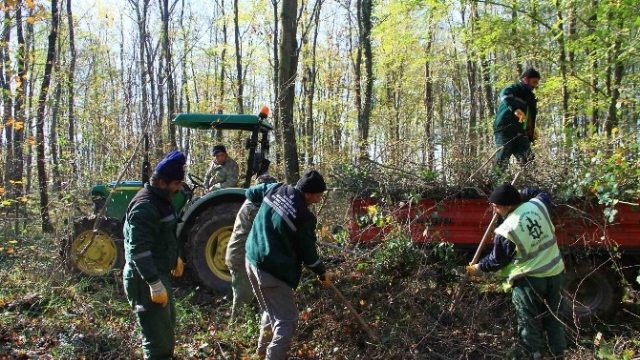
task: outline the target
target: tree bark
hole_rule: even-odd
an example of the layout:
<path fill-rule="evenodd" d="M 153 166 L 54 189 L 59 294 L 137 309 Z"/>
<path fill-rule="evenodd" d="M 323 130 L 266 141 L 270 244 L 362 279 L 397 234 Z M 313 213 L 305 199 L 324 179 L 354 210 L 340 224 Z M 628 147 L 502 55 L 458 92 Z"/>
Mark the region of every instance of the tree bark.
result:
<path fill-rule="evenodd" d="M 279 0 L 271 0 L 273 11 L 274 26 L 272 47 L 273 59 L 273 88 L 274 94 L 273 114 L 275 135 L 277 140 L 275 150 L 276 163 L 279 163 L 281 158 L 281 151 L 278 145 L 282 138 L 282 133 L 279 109 L 280 98 L 279 87 L 280 86 L 279 79 L 279 73 L 280 69 L 278 49 L 279 39 L 279 30 L 278 23 L 279 25 L 278 8 Z"/>
<path fill-rule="evenodd" d="M 76 157 L 76 138 L 74 106 L 74 93 L 75 71 L 77 55 L 75 47 L 75 35 L 72 8 L 72 0 L 67 0 L 66 4 L 69 38 L 69 53 L 70 59 L 68 70 L 68 81 L 67 85 L 68 107 L 68 148 L 67 150 L 73 175 L 70 182 L 72 186 L 75 184 L 78 178 L 78 169 Z"/>
<path fill-rule="evenodd" d="M 22 196 L 24 192 L 23 174 L 24 170 L 23 147 L 24 139 L 24 132 L 26 120 L 25 98 L 27 91 L 28 79 L 27 72 L 28 51 L 23 33 L 22 14 L 22 8 L 18 4 L 16 12 L 16 21 L 17 43 L 18 47 L 17 52 L 17 83 L 14 104 L 14 113 L 16 122 L 19 126 L 14 127 L 13 146 L 13 157 L 12 172 L 10 180 L 13 180 L 12 186 L 16 196 Z"/>
<path fill-rule="evenodd" d="M 37 157 L 37 167 L 40 198 L 40 208 L 42 224 L 42 231 L 46 233 L 54 232 L 54 229 L 50 221 L 46 165 L 45 150 L 44 125 L 45 111 L 53 64 L 55 60 L 56 46 L 59 17 L 58 6 L 57 0 L 51 0 L 51 13 L 52 15 L 51 28 L 48 39 L 48 46 L 45 66 L 40 94 L 38 100 L 38 105 L 36 125 Z"/>
<path fill-rule="evenodd" d="M 600 126 L 598 116 L 599 118 L 598 83 L 598 60 L 597 55 L 593 54 L 593 49 L 587 49 L 587 54 L 589 54 L 590 62 L 591 81 L 590 86 L 590 103 L 591 111 L 589 119 L 589 123 L 591 124 L 593 132 L 597 133 Z M 596 30 L 598 0 L 591 0 L 591 10 L 592 14 L 589 19 L 588 26 L 589 34 L 593 35 Z"/>
<path fill-rule="evenodd" d="M 567 155 L 572 147 L 573 135 L 573 127 L 569 117 L 569 111 L 568 107 L 569 101 L 569 94 L 567 74 L 567 62 L 565 38 L 564 28 L 563 24 L 564 20 L 562 10 L 558 1 L 556 4 L 557 29 L 555 34 L 557 39 L 559 48 L 558 61 L 560 68 L 560 73 L 562 81 L 561 89 L 562 99 L 562 123 L 564 128 L 565 142 L 565 151 Z"/>
<path fill-rule="evenodd" d="M 3 121 L 7 150 L 5 160 L 6 167 L 3 176 L 3 182 L 12 193 L 12 185 L 10 181 L 13 170 L 13 164 L 15 157 L 13 149 L 13 128 L 14 120 L 12 116 L 13 98 L 12 100 L 10 84 L 12 73 L 9 49 L 12 21 L 10 10 L 13 7 L 8 0 L 5 0 L 3 5 L 5 9 L 4 14 L 2 36 L 0 48 L 2 53 L 2 74 L 1 81 L 3 108 Z M 2 144 L 2 138 L 0 138 L 0 147 Z"/>
<path fill-rule="evenodd" d="M 240 34 L 239 23 L 239 17 L 238 0 L 234 0 L 234 27 L 235 49 L 236 55 L 235 53 L 236 62 L 237 92 L 236 96 L 238 109 L 238 113 L 242 114 L 244 113 L 243 96 L 243 91 L 244 83 L 242 67 L 242 55 Z"/>
<path fill-rule="evenodd" d="M 138 53 L 139 57 L 140 85 L 141 97 L 140 101 L 141 109 L 140 129 L 144 132 L 148 132 L 149 123 L 150 115 L 149 117 L 147 82 L 147 69 L 145 64 L 146 52 L 146 25 L 149 0 L 129 0 L 135 10 L 138 29 L 139 40 Z"/>
<path fill-rule="evenodd" d="M 369 134 L 370 118 L 372 106 L 373 84 L 373 65 L 371 41 L 371 35 L 372 25 L 371 21 L 372 7 L 372 0 L 357 0 L 360 36 L 359 37 L 359 46 L 362 50 L 362 55 L 364 62 L 364 75 L 362 89 L 363 87 L 362 102 L 359 106 L 361 110 L 358 115 L 358 136 L 360 157 L 368 158 L 368 150 Z"/>
<path fill-rule="evenodd" d="M 281 59 L 279 71 L 279 92 L 282 99 L 279 103 L 279 113 L 281 117 L 285 168 L 285 175 L 287 183 L 294 184 L 299 178 L 299 164 L 295 130 L 293 118 L 295 95 L 295 81 L 297 70 L 298 59 L 296 33 L 297 31 L 296 12 L 297 8 L 297 0 L 282 0 L 281 13 L 282 36 L 280 46 L 280 59 Z"/>
<path fill-rule="evenodd" d="M 167 80 L 167 118 L 169 137 L 170 149 L 176 149 L 177 147 L 175 136 L 175 125 L 172 124 L 171 120 L 175 114 L 175 103 L 176 103 L 174 79 L 172 61 L 171 46 L 169 36 L 169 20 L 170 14 L 168 0 L 160 0 L 160 4 L 162 13 L 162 29 L 163 27 L 162 35 L 163 39 L 162 44 L 162 51 L 165 63 L 165 76 Z"/>
<path fill-rule="evenodd" d="M 425 79 L 424 96 L 424 106 L 425 116 L 423 128 L 424 130 L 424 139 L 422 157 L 423 166 L 424 164 L 432 171 L 435 169 L 434 162 L 435 155 L 432 132 L 434 121 L 434 107 L 433 84 L 431 69 L 431 51 L 433 40 L 433 26 L 431 17 L 430 16 L 429 21 L 425 47 L 425 56 L 424 75 Z"/>

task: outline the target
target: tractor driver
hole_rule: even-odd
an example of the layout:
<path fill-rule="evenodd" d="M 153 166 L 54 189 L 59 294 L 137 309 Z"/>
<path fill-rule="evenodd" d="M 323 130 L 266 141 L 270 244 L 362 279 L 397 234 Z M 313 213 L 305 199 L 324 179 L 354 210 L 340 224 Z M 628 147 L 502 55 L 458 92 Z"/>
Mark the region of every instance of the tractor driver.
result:
<path fill-rule="evenodd" d="M 236 187 L 238 183 L 239 172 L 239 168 L 235 160 L 228 156 L 226 149 L 224 145 L 216 145 L 213 149 L 213 154 L 214 158 L 205 177 L 204 187 L 207 192 L 223 188 Z"/>

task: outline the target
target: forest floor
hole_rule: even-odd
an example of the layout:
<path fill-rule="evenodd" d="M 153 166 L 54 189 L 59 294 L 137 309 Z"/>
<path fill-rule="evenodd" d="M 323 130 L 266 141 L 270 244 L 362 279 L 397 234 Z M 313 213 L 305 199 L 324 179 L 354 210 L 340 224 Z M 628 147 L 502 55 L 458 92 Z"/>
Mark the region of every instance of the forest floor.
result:
<path fill-rule="evenodd" d="M 323 289 L 311 274 L 306 273 L 297 292 L 300 320 L 291 355 L 296 359 L 505 359 L 516 342 L 514 315 L 509 296 L 491 281 L 461 284 L 454 256 L 447 248 L 417 249 L 398 237 L 378 246 L 349 253 L 321 247 L 329 266 L 336 274 L 335 286 L 342 291 L 379 339 L 373 343 L 331 289 Z M 25 236 L 14 242 L 4 240 L 0 247 L 0 359 L 86 358 L 90 359 L 141 358 L 140 338 L 133 315 L 126 301 L 119 272 L 101 280 L 66 273 L 58 258 L 58 240 L 51 237 Z M 217 297 L 186 280 L 176 283 L 178 317 L 176 351 L 178 358 L 251 359 L 256 345 L 258 330 L 258 315 L 254 307 L 246 309 L 243 322 L 229 323 L 230 297 Z M 621 311 L 608 321 L 582 325 L 569 331 L 573 345 L 569 359 L 631 359 L 640 356 L 640 304 L 628 297 Z"/>

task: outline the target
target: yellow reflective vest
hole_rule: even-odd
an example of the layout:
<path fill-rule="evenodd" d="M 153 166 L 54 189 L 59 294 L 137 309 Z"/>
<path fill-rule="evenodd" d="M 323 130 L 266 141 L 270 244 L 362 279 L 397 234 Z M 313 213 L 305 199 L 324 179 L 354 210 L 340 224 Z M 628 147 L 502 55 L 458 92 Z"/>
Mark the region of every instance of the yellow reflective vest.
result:
<path fill-rule="evenodd" d="M 516 245 L 516 252 L 513 262 L 505 270 L 510 285 L 516 279 L 528 276 L 533 277 L 548 277 L 557 275 L 564 271 L 564 263 L 557 244 L 554 227 L 551 221 L 549 213 L 543 202 L 535 198 L 520 205 L 510 213 L 502 224 L 494 232 L 504 237 Z"/>

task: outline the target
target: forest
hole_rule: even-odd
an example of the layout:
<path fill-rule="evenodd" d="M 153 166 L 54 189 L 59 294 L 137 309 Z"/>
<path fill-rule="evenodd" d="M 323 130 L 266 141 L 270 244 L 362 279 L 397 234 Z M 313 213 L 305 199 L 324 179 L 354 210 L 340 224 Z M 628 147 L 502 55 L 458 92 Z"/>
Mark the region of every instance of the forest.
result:
<path fill-rule="evenodd" d="M 493 129 L 501 89 L 516 82 L 525 69 L 536 68 L 542 76 L 535 92 L 538 110 L 533 161 L 524 171 L 518 184 L 547 188 L 558 202 L 583 201 L 601 206 L 604 226 L 617 223 L 620 205 L 638 210 L 640 189 L 640 2 L 634 0 L 306 0 L 1 0 L 0 77 L 0 315 L 0 358 L 140 358 L 135 322 L 122 289 L 122 272 L 117 269 L 100 278 L 74 274 L 60 259 L 61 245 L 72 235 L 74 219 L 92 214 L 92 186 L 119 180 L 141 180 L 141 165 L 147 158 L 153 167 L 168 151 L 181 150 L 187 157 L 187 172 L 203 178 L 210 164 L 213 145 L 224 144 L 243 174 L 247 169 L 246 133 L 235 130 L 200 130 L 173 125 L 172 120 L 180 113 L 257 114 L 264 105 L 270 107 L 270 175 L 293 185 L 308 168 L 322 171 L 331 190 L 316 211 L 321 254 L 340 269 L 338 285 L 380 338 L 375 345 L 329 291 L 316 288 L 307 273 L 299 290 L 300 323 L 292 354 L 302 359 L 504 358 L 517 337 L 509 296 L 489 283 L 459 285 L 455 250 L 445 242 L 427 249 L 411 245 L 411 239 L 391 219 L 380 217 L 383 223 L 397 227 L 374 247 L 351 244 L 342 228 L 349 228 L 349 198 L 379 197 L 381 213 L 424 196 L 475 189 L 485 196 L 496 151 Z M 245 323 L 228 324 L 229 301 L 187 281 L 177 284 L 178 320 L 176 354 L 184 358 L 248 359 L 253 353 L 260 319 L 250 313 Z M 572 329 L 572 358 L 632 359 L 640 355 L 640 295 L 625 281 L 622 309 L 606 320 L 577 324 Z M 474 306 L 463 306 L 451 315 L 441 315 L 456 290 Z M 605 267 L 621 258 L 614 244 Z M 506 176 L 519 171 L 514 160 Z M 640 278 L 637 263 L 628 270 Z"/>

